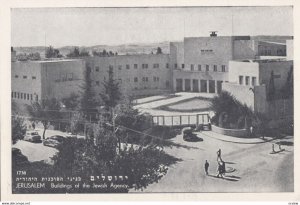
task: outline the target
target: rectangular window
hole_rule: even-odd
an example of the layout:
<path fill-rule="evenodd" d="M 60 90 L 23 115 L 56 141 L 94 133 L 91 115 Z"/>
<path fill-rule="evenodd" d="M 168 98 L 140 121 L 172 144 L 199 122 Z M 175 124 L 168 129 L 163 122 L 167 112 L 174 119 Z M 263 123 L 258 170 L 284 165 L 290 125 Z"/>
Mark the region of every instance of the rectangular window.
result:
<path fill-rule="evenodd" d="M 39 97 L 38 99 L 38 95 L 36 95 L 36 101 L 38 101 Z"/>
<path fill-rule="evenodd" d="M 130 69 L 130 65 L 128 63 L 126 66 L 126 69 Z"/>
<path fill-rule="evenodd" d="M 245 79 L 245 84 L 248 85 L 249 85 L 249 76 L 246 76 Z"/>
<path fill-rule="evenodd" d="M 145 69 L 149 68 L 148 67 L 148 64 L 142 64 L 142 68 Z"/>
<path fill-rule="evenodd" d="M 99 81 L 96 81 L 96 85 L 99 86 L 100 85 Z"/>
<path fill-rule="evenodd" d="M 109 70 L 112 71 L 113 70 L 113 66 L 111 65 L 109 65 Z"/>
<path fill-rule="evenodd" d="M 26 77 L 24 74 L 23 79 L 27 79 L 27 75 Z"/>
<path fill-rule="evenodd" d="M 36 78 L 36 76 L 32 76 L 32 79 L 35 80 Z"/>
<path fill-rule="evenodd" d="M 199 63 L 198 67 L 198 71 L 201 71 L 201 65 Z"/>
<path fill-rule="evenodd" d="M 224 65 L 222 65 L 222 72 L 225 72 L 226 70 L 226 66 Z"/>
<path fill-rule="evenodd" d="M 96 72 L 99 72 L 99 66 L 96 66 L 95 69 Z"/>
<path fill-rule="evenodd" d="M 67 79 L 70 81 L 74 80 L 73 79 L 73 73 L 68 73 L 67 75 Z"/>
<path fill-rule="evenodd" d="M 20 93 L 18 91 L 17 96 L 18 100 L 20 97 Z"/>
<path fill-rule="evenodd" d="M 169 68 L 169 64 L 167 62 L 166 64 L 166 68 Z"/>
<path fill-rule="evenodd" d="M 209 71 L 209 65 L 206 65 L 206 71 Z"/>
<path fill-rule="evenodd" d="M 214 65 L 214 72 L 217 72 L 217 65 Z"/>
<path fill-rule="evenodd" d="M 18 78 L 20 76 L 16 75 L 15 74 L 15 78 Z"/>
<path fill-rule="evenodd" d="M 178 65 L 176 64 L 174 64 L 174 68 L 177 69 Z"/>
<path fill-rule="evenodd" d="M 33 97 L 31 93 L 30 95 L 30 99 L 33 100 Z"/>
<path fill-rule="evenodd" d="M 154 63 L 156 64 L 153 64 L 153 68 L 159 68 L 159 64 L 158 63 Z"/>
<path fill-rule="evenodd" d="M 182 69 L 186 68 L 185 67 L 185 64 L 182 64 Z"/>
<path fill-rule="evenodd" d="M 20 98 L 23 99 L 23 93 L 21 93 Z"/>
<path fill-rule="evenodd" d="M 194 71 L 194 64 L 191 64 L 191 71 Z"/>
<path fill-rule="evenodd" d="M 242 85 L 243 85 L 243 76 L 239 76 L 239 84 Z"/>
<path fill-rule="evenodd" d="M 138 64 L 134 64 L 134 69 L 137 69 L 138 68 Z"/>
<path fill-rule="evenodd" d="M 118 68 L 118 70 L 122 70 L 122 65 L 119 65 Z"/>
<path fill-rule="evenodd" d="M 29 100 L 29 96 L 31 95 L 27 94 L 27 100 Z"/>
<path fill-rule="evenodd" d="M 13 98 L 13 92 L 11 92 L 11 98 Z"/>
<path fill-rule="evenodd" d="M 252 86 L 256 86 L 256 77 L 252 77 Z"/>
<path fill-rule="evenodd" d="M 138 82 L 138 78 L 136 77 L 134 77 L 134 82 Z"/>

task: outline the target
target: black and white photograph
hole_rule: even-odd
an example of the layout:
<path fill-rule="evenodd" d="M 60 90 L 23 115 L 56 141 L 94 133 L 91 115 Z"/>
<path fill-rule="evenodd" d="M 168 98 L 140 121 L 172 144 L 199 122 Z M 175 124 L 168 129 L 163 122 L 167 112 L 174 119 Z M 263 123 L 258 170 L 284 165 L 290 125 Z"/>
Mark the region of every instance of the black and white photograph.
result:
<path fill-rule="evenodd" d="M 68 7 L 10 8 L 11 26 L 11 91 L 11 142 L 8 146 L 11 150 L 11 191 L 13 195 L 28 194 L 83 194 L 126 193 L 130 194 L 177 193 L 294 193 L 294 187 L 294 41 L 293 6 L 237 6 L 91 7 Z"/>

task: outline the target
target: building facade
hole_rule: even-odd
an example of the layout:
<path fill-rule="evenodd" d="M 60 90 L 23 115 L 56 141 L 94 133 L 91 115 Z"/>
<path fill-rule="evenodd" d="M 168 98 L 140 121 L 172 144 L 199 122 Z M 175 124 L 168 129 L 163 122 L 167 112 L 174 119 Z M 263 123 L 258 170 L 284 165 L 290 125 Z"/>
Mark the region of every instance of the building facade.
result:
<path fill-rule="evenodd" d="M 45 98 L 55 98 L 59 99 L 67 97 L 72 93 L 80 94 L 84 76 L 84 72 L 87 68 L 91 71 L 92 85 L 97 97 L 103 90 L 103 84 L 108 78 L 108 70 L 113 70 L 114 79 L 119 82 L 122 93 L 133 96 L 143 96 L 185 91 L 186 92 L 218 93 L 224 90 L 232 92 L 238 96 L 248 92 L 251 87 L 258 93 L 263 93 L 270 77 L 270 72 L 273 71 L 276 78 L 275 84 L 280 87 L 285 82 L 289 70 L 293 63 L 292 58 L 293 44 L 292 37 L 274 36 L 219 36 L 215 34 L 208 37 L 192 37 L 186 38 L 181 42 L 170 42 L 170 54 L 148 54 L 124 55 L 104 57 L 92 56 L 79 59 L 65 59 L 21 62 L 12 57 L 12 98 L 15 102 L 29 103 L 33 100 L 37 100 Z M 250 94 L 239 98 L 250 106 L 261 110 L 265 108 L 258 108 L 259 104 Z M 13 57 L 17 53 L 12 52 Z M 263 100 L 263 96 L 257 99 Z"/>
<path fill-rule="evenodd" d="M 11 73 L 12 82 L 11 95 L 12 99 L 17 103 L 25 104 L 29 104 L 35 100 L 56 98 L 61 99 L 68 96 L 72 93 L 76 93 L 80 92 L 80 87 L 83 82 L 83 69 L 85 66 L 85 62 L 80 59 L 74 59 L 70 60 L 58 60 L 40 61 L 12 62 Z"/>

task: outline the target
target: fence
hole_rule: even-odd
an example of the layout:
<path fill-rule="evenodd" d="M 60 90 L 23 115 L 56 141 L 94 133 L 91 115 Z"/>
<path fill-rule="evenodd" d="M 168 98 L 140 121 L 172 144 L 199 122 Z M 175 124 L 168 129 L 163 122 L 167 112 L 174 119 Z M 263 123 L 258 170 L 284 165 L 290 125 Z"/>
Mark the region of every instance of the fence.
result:
<path fill-rule="evenodd" d="M 205 113 L 206 114 L 187 115 L 166 116 L 152 116 L 153 122 L 154 125 L 165 126 L 180 126 L 187 125 L 185 126 L 196 125 L 200 125 L 198 124 L 206 125 L 210 123 L 210 119 L 209 114 Z"/>

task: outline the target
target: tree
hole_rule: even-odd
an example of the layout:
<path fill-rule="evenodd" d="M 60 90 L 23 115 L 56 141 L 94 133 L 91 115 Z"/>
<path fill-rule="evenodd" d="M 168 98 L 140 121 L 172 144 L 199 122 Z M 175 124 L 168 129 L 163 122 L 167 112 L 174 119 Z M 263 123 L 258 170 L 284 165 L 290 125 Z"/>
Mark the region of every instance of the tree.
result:
<path fill-rule="evenodd" d="M 286 82 L 281 91 L 282 93 L 282 97 L 285 98 L 289 98 L 293 97 L 293 86 L 294 88 L 293 83 L 293 66 L 291 66 L 290 71 L 289 70 Z"/>
<path fill-rule="evenodd" d="M 44 99 L 38 102 L 39 101 L 32 102 L 32 104 L 27 107 L 29 113 L 32 119 L 33 120 L 37 120 L 41 122 L 42 122 L 44 130 L 43 133 L 43 139 L 45 139 L 45 133 L 48 128 L 51 121 L 56 121 L 60 116 L 59 109 L 60 111 L 60 103 L 54 98 L 50 99 Z"/>
<path fill-rule="evenodd" d="M 156 54 L 163 54 L 162 49 L 159 47 L 158 46 Z"/>
<path fill-rule="evenodd" d="M 28 59 L 31 60 L 41 60 L 40 53 L 36 52 L 35 53 L 31 53 L 28 55 Z"/>
<path fill-rule="evenodd" d="M 87 115 L 92 113 L 93 112 L 97 112 L 97 108 L 99 104 L 99 103 L 95 97 L 95 93 L 93 89 L 91 75 L 91 68 L 88 66 L 87 66 L 84 72 L 84 82 L 81 88 L 82 89 L 80 101 L 80 109 L 85 115 L 86 113 L 86 118 L 88 117 Z"/>
<path fill-rule="evenodd" d="M 12 143 L 14 144 L 19 140 L 23 139 L 26 132 L 26 125 L 24 123 L 24 119 L 18 116 L 12 116 Z"/>
<path fill-rule="evenodd" d="M 45 57 L 48 58 L 59 58 L 63 57 L 60 53 L 60 51 L 59 50 L 54 48 L 51 46 L 49 46 L 46 50 L 46 52 Z"/>
<path fill-rule="evenodd" d="M 73 111 L 78 109 L 79 103 L 79 95 L 73 92 L 72 92 L 69 97 L 64 98 L 61 100 L 64 105 L 65 105 L 66 109 L 71 110 Z"/>
<path fill-rule="evenodd" d="M 268 90 L 267 95 L 268 101 L 271 101 L 275 99 L 276 98 L 276 94 L 274 80 L 274 73 L 272 69 L 271 74 L 268 86 Z"/>
<path fill-rule="evenodd" d="M 113 70 L 111 69 L 110 68 L 108 72 L 109 76 L 108 81 L 106 81 L 103 83 L 104 87 L 104 92 L 105 93 L 101 94 L 102 99 L 107 110 L 111 110 L 113 108 L 117 105 L 121 98 L 121 94 L 119 86 L 119 83 L 114 79 Z"/>
<path fill-rule="evenodd" d="M 80 56 L 80 52 L 78 47 L 74 47 L 74 49 L 72 52 L 71 50 L 69 54 L 67 54 L 67 57 L 71 57 L 70 58 L 74 57 L 75 58 Z"/>

